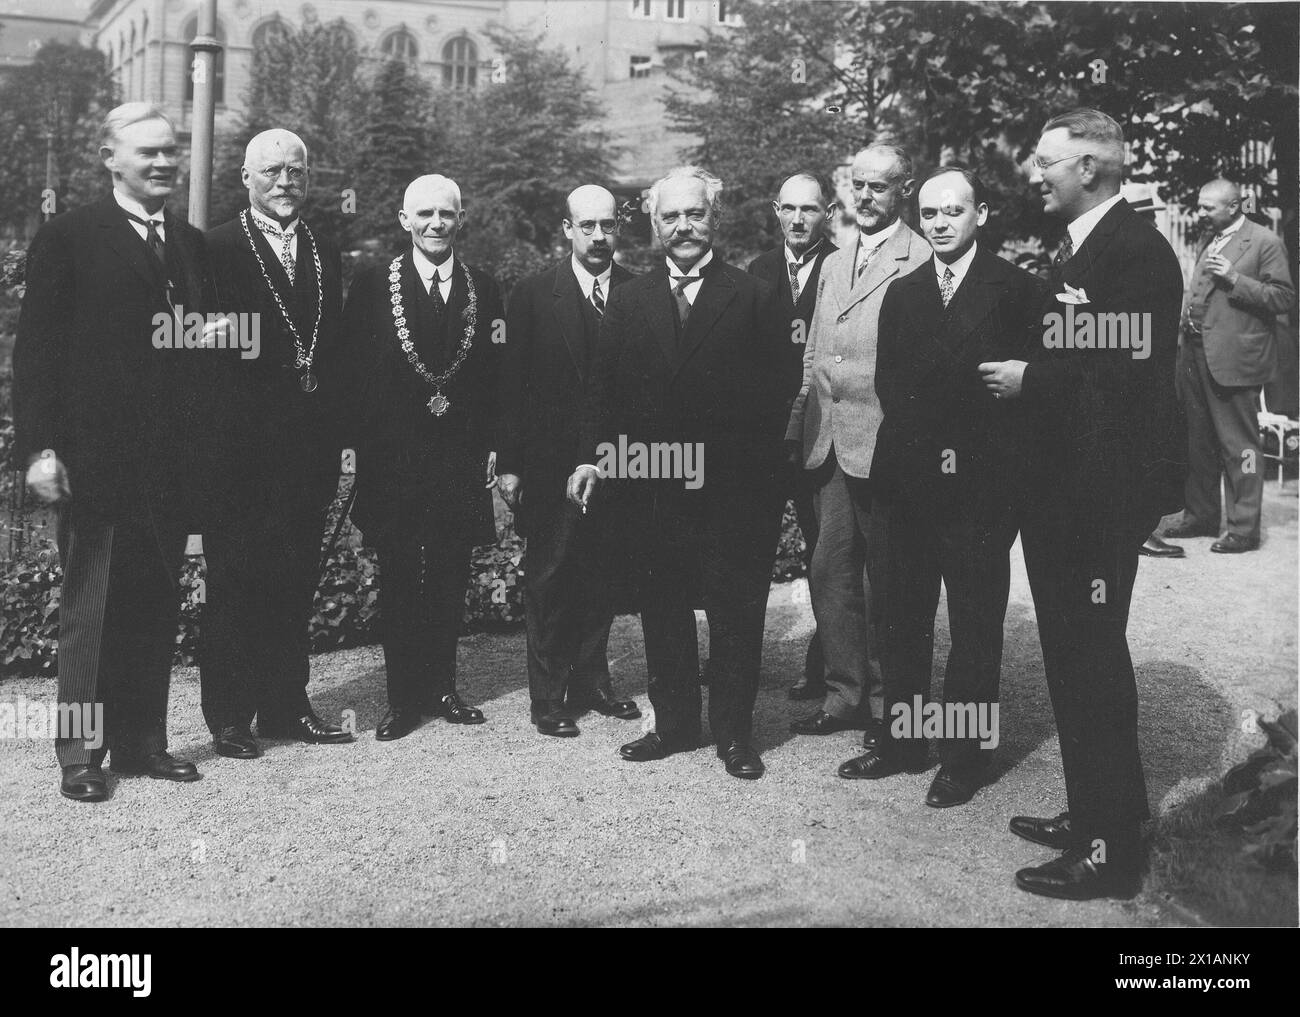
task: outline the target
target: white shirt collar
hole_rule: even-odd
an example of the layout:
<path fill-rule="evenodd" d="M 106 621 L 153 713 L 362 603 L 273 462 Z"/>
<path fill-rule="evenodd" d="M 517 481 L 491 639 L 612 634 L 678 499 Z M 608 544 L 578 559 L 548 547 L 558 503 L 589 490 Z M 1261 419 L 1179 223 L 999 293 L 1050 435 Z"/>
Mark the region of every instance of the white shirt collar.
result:
<path fill-rule="evenodd" d="M 880 247 L 897 232 L 902 219 L 896 219 L 892 224 L 884 229 L 873 234 L 866 234 L 859 230 L 859 245 L 863 251 Z"/>
<path fill-rule="evenodd" d="M 1074 250 L 1077 252 L 1092 231 L 1101 220 L 1122 198 L 1121 194 L 1116 194 L 1083 214 L 1068 224 L 1068 230 Z"/>
<path fill-rule="evenodd" d="M 672 258 L 665 258 L 670 278 L 678 278 L 684 275 L 699 275 L 703 269 L 713 259 L 713 251 L 711 247 L 687 272 L 682 272 L 672 260 Z"/>
<path fill-rule="evenodd" d="M 612 263 L 598 276 L 592 275 L 588 269 L 578 259 L 575 255 L 571 255 L 571 265 L 581 291 L 584 297 L 590 301 L 594 282 L 599 281 L 602 294 L 607 300 L 609 293 L 609 282 L 612 272 Z"/>
<path fill-rule="evenodd" d="M 114 188 L 113 196 L 120 208 L 127 212 L 146 220 L 151 219 L 161 225 L 164 220 L 164 209 L 160 208 L 154 213 L 146 212 L 143 205 Z"/>
<path fill-rule="evenodd" d="M 965 276 L 968 272 L 976 254 L 978 243 L 973 243 L 966 253 L 954 263 L 948 264 L 941 261 L 936 255 L 931 258 L 937 279 L 941 282 L 947 269 L 951 269 L 953 276 L 953 285 L 954 293 L 960 287 Z"/>
<path fill-rule="evenodd" d="M 296 216 L 287 226 L 281 227 L 279 222 L 272 218 L 267 216 L 256 209 L 250 206 L 250 211 L 252 215 L 258 222 L 272 227 L 277 235 L 295 235 L 300 218 Z"/>
<path fill-rule="evenodd" d="M 1215 239 L 1220 239 L 1228 237 L 1240 229 L 1246 220 L 1245 214 L 1240 214 L 1234 223 L 1215 235 Z"/>
<path fill-rule="evenodd" d="M 796 257 L 787 245 L 783 245 L 785 260 L 787 264 L 800 264 L 801 268 L 810 265 L 816 258 L 826 241 L 824 237 L 818 240 L 813 246 L 807 249 L 801 257 Z"/>
<path fill-rule="evenodd" d="M 455 256 L 454 252 L 438 266 L 417 247 L 412 246 L 413 264 L 427 290 L 436 275 L 441 285 L 450 282 L 454 269 Z"/>

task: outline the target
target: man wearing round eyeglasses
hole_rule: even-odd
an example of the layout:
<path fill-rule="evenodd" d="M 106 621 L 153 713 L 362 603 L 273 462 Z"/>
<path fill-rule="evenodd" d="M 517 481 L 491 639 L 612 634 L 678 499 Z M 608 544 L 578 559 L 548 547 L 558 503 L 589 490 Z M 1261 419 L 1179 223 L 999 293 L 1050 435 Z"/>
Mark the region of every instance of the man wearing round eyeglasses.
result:
<path fill-rule="evenodd" d="M 563 228 L 571 253 L 556 265 L 518 283 L 509 298 L 500 397 L 502 437 L 498 444 L 498 489 L 515 516 L 517 531 L 528 539 L 524 567 L 528 666 L 532 721 L 543 736 L 570 737 L 580 734 L 574 715 L 589 709 L 608 717 L 635 719 L 641 715 L 635 701 L 614 698 L 606 655 L 613 612 L 601 556 L 601 515 L 587 516 L 566 499 L 566 482 L 578 451 L 582 398 L 610 292 L 632 278 L 632 274 L 612 261 L 620 235 L 614 195 L 601 186 L 585 185 L 569 194 Z"/>
<path fill-rule="evenodd" d="M 342 440 L 339 424 L 347 372 L 341 369 L 341 251 L 299 217 L 307 192 L 309 168 L 305 143 L 287 130 L 261 132 L 248 143 L 242 173 L 250 207 L 207 234 L 223 308 L 256 315 L 260 346 L 239 359 L 223 425 L 225 493 L 217 507 L 223 522 L 203 534 L 207 573 L 200 668 L 203 710 L 218 754 L 237 759 L 256 758 L 261 750 L 249 727 L 256 715 L 258 736 L 318 744 L 350 742 L 353 735 L 317 716 L 305 693 L 309 677 L 309 623 L 318 582 L 322 533 L 338 481 Z"/>
<path fill-rule="evenodd" d="M 1029 359 L 980 363 L 986 386 L 998 399 L 1021 399 L 1040 441 L 1026 472 L 1030 484 L 1029 505 L 1020 535 L 1034 600 L 1046 675 L 1060 737 L 1068 811 L 1053 818 L 1013 817 L 1010 829 L 1021 837 L 1063 852 L 1057 859 L 1015 873 L 1018 886 L 1033 893 L 1068 899 L 1132 895 L 1139 883 L 1142 859 L 1140 825 L 1149 815 L 1138 742 L 1136 681 L 1126 631 L 1140 548 L 1162 516 L 1180 509 L 1187 457 L 1184 427 L 1173 387 L 1182 286 L 1180 266 L 1167 240 L 1119 195 L 1125 157 L 1122 128 L 1099 110 L 1079 109 L 1049 119 L 1039 139 L 1029 183 L 1041 192 L 1046 212 L 1066 222 L 1066 234 L 1051 273 L 1042 344 Z M 1103 323 L 1123 317 L 1145 334 L 1142 356 L 1134 345 L 1097 342 Z"/>

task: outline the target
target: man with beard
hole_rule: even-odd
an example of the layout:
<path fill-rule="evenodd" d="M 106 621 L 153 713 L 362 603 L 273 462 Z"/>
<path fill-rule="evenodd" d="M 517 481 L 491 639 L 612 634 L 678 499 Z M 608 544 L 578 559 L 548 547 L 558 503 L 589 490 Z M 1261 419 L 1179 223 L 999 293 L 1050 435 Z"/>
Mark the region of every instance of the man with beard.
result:
<path fill-rule="evenodd" d="M 223 475 L 231 483 L 220 502 L 224 520 L 203 534 L 207 575 L 200 664 L 203 710 L 217 754 L 242 760 L 262 754 L 249 726 L 256 714 L 259 736 L 322 744 L 352 741 L 352 734 L 319 719 L 308 700 L 309 626 L 319 574 L 322 533 L 340 473 L 342 396 L 349 379 L 342 369 L 342 290 L 340 250 L 299 218 L 310 176 L 304 142 L 286 130 L 267 130 L 248 142 L 242 173 L 250 207 L 207 234 L 222 307 L 260 318 L 260 350 L 255 358 L 241 359 L 223 427 L 229 451 Z"/>
<path fill-rule="evenodd" d="M 831 254 L 823 265 L 814 317 L 805 352 L 803 386 L 793 405 L 786 434 L 791 460 L 814 473 L 815 503 L 820 530 L 812 563 L 811 598 L 827 662 L 827 694 L 819 711 L 791 725 L 796 732 L 822 734 L 857 726 L 866 727 L 864 744 L 871 749 L 877 736 L 869 699 L 879 603 L 883 536 L 872 531 L 870 467 L 882 411 L 874 388 L 878 314 L 889 282 L 930 260 L 930 247 L 899 218 L 914 186 L 911 158 L 896 146 L 877 144 L 861 150 L 852 161 L 851 176 L 859 227 L 858 241 Z M 863 776 L 846 763 L 839 775 L 850 778 Z"/>
<path fill-rule="evenodd" d="M 590 371 L 601 320 L 612 289 L 630 280 L 633 275 L 613 262 L 619 228 L 614 195 L 602 187 L 587 184 L 570 193 L 563 228 L 572 252 L 558 264 L 517 284 L 509 301 L 500 406 L 503 436 L 498 453 L 499 491 L 515 514 L 517 531 L 527 539 L 524 575 L 531 718 L 540 733 L 563 738 L 580 734 L 574 715 L 588 709 L 620 719 L 637 719 L 641 714 L 634 701 L 613 698 L 607 656 L 612 610 L 596 519 L 585 516 L 566 498 L 566 482 L 577 454 L 583 388 Z"/>
<path fill-rule="evenodd" d="M 1140 826 L 1149 814 L 1138 742 L 1138 688 L 1125 633 L 1141 545 L 1162 516 L 1180 508 L 1186 471 L 1186 436 L 1174 389 L 1174 368 L 1183 285 L 1178 261 L 1168 242 L 1120 196 L 1125 143 L 1120 125 L 1103 112 L 1080 108 L 1051 118 L 1040 135 L 1029 180 L 1043 195 L 1045 211 L 1067 223 L 1066 237 L 1053 265 L 1041 347 L 1031 360 L 992 361 L 979 365 L 987 387 L 998 399 L 1021 399 L 1041 443 L 1029 467 L 1030 505 L 1021 531 L 1026 567 L 1035 605 L 1046 676 L 1060 739 L 1069 811 L 1053 818 L 1013 817 L 1010 829 L 1025 839 L 1062 851 L 1059 858 L 1016 872 L 1017 885 L 1029 892 L 1067 899 L 1134 895 L 1143 865 Z M 1085 340 L 1081 322 L 1132 314 L 1146 332 L 1144 356 Z M 1052 338 L 1068 307 L 1079 336 Z"/>
<path fill-rule="evenodd" d="M 709 723 L 728 774 L 744 779 L 760 778 L 765 768 L 752 742 L 752 712 L 757 692 L 766 604 L 781 517 L 780 433 L 790 387 L 782 368 L 787 337 L 774 292 L 762 281 L 720 261 L 711 247 L 720 212 L 721 180 L 698 167 L 681 167 L 654 183 L 649 196 L 651 221 L 666 252 L 665 265 L 614 290 L 601 329 L 582 437 L 582 463 L 569 480 L 569 496 L 584 512 L 603 475 L 592 463 L 605 462 L 604 475 L 622 478 L 628 532 L 637 536 L 636 567 L 655 730 L 621 748 L 624 759 L 643 763 L 696 747 L 701 739 L 699 665 L 694 602 L 702 599 L 710 630 Z M 681 476 L 644 475 L 614 454 L 615 448 L 680 449 Z M 687 449 L 692 451 L 696 469 L 685 471 Z"/>
<path fill-rule="evenodd" d="M 377 551 L 380 570 L 380 600 L 389 707 L 375 734 L 379 740 L 396 740 L 412 732 L 426 715 L 440 716 L 455 724 L 483 724 L 483 712 L 464 703 L 456 692 L 456 648 L 464 613 L 473 547 L 495 542 L 491 489 L 496 483 L 492 446 L 501 346 L 491 336 L 505 325 L 498 286 L 489 274 L 464 264 L 453 249 L 465 219 L 458 184 L 443 175 L 425 175 L 408 185 L 398 219 L 413 245 L 383 264 L 359 273 L 349 290 L 344 332 L 358 346 L 356 387 L 360 394 L 357 489 L 353 518 Z"/>
<path fill-rule="evenodd" d="M 757 257 L 746 270 L 771 284 L 779 295 L 782 312 L 790 321 L 787 368 L 797 385 L 802 383 L 804 351 L 814 310 L 822 265 L 828 255 L 838 250 L 827 235 L 829 223 L 837 210 L 830 182 L 806 170 L 785 180 L 773 205 L 785 241 L 782 246 Z M 818 529 L 813 503 L 812 475 L 796 464 L 790 464 L 787 490 L 793 501 L 798 522 L 805 542 L 804 562 L 808 568 L 817 543 Z M 823 699 L 826 693 L 824 677 L 825 666 L 820 635 L 815 629 L 807 647 L 803 675 L 789 688 L 789 697 L 794 700 Z"/>
<path fill-rule="evenodd" d="M 58 699 L 85 717 L 102 704 L 102 738 L 58 736 L 54 748 L 62 769 L 61 793 L 72 800 L 98 802 L 108 797 L 102 762 L 108 750 L 114 772 L 182 782 L 200 779 L 196 767 L 167 753 L 166 718 L 169 680 L 181 600 L 178 581 L 188 531 L 202 522 L 202 494 L 210 475 L 202 454 L 213 432 L 210 379 L 220 376 L 224 323 L 206 326 L 199 346 L 181 343 L 182 316 L 216 310 L 203 236 L 164 207 L 175 185 L 179 156 L 173 125 L 158 107 L 137 101 L 118 106 L 105 118 L 99 154 L 112 177 L 112 193 L 94 204 L 53 218 L 38 231 L 28 252 L 26 287 L 14 347 L 15 461 L 27 469 L 26 482 L 36 499 L 55 506 L 63 579 L 59 615 Z"/>

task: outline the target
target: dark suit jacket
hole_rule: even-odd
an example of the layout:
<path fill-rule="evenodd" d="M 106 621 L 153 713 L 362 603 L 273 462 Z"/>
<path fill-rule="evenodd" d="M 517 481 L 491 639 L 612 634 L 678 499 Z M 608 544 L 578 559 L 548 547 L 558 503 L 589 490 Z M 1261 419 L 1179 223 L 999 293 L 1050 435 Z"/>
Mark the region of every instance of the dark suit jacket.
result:
<path fill-rule="evenodd" d="M 747 271 L 769 283 L 777 294 L 782 316 L 789 321 L 791 327 L 787 333 L 787 369 L 795 379 L 795 393 L 802 381 L 804 352 L 815 306 L 818 282 L 825 257 L 839 249 L 827 239 L 823 239 L 814 260 L 807 283 L 801 290 L 798 302 L 792 300 L 784 245 L 760 255 L 748 264 Z M 802 325 L 798 333 L 803 341 L 794 343 L 796 321 Z"/>
<path fill-rule="evenodd" d="M 1034 467 L 1033 485 L 1040 503 L 1067 512 L 1081 549 L 1143 540 L 1155 517 L 1181 509 L 1187 456 L 1185 426 L 1173 385 L 1183 287 L 1181 271 L 1171 246 L 1157 230 L 1122 199 L 1099 222 L 1064 267 L 1053 270 L 1042 316 L 1064 312 L 1064 283 L 1084 290 L 1089 303 L 1074 307 L 1094 314 L 1133 313 L 1149 315 L 1151 351 L 1147 359 L 1134 359 L 1128 349 L 1048 349 L 1040 342 L 1023 376 L 1022 397 L 1043 440 Z"/>
<path fill-rule="evenodd" d="M 448 368 L 467 325 L 468 295 L 464 274 L 467 269 L 478 299 L 470 353 L 442 391 L 451 404 L 443 416 L 434 416 L 426 406 L 434 390 L 418 376 L 401 349 L 391 301 L 388 262 L 360 272 L 351 284 L 344 316 L 344 331 L 356 348 L 352 371 L 360 400 L 346 444 L 357 449 L 358 461 L 353 519 L 371 542 L 388 537 L 417 537 L 423 541 L 455 541 L 481 545 L 496 541 L 491 493 L 484 486 L 486 466 L 496 430 L 494 420 L 502 345 L 491 338 L 504 318 L 498 285 L 488 274 L 457 260 L 450 297 L 439 329 L 429 315 L 426 294 L 408 249 L 401 257 L 399 286 L 410 336 L 420 358 L 436 376 Z"/>
<path fill-rule="evenodd" d="M 520 509 L 517 515 L 517 530 L 527 536 L 529 517 L 558 510 L 565 501 L 565 485 L 578 455 L 584 390 L 596 349 L 584 348 L 583 296 L 568 256 L 553 267 L 519 282 L 511 293 L 506 316 L 507 325 L 500 398 L 497 472 L 519 474 L 522 484 Z M 611 267 L 610 292 L 634 277 L 617 263 Z"/>
<path fill-rule="evenodd" d="M 1020 407 L 1013 401 L 994 400 L 977 369 L 980 362 L 1030 358 L 1041 336 L 1040 315 L 1044 288 L 1038 279 L 979 247 L 948 308 L 943 307 L 933 260 L 891 283 L 880 312 L 875 385 L 884 413 L 871 468 L 873 491 L 942 517 L 969 518 L 1002 511 L 1019 500 L 1027 436 Z M 944 468 L 947 450 L 954 452 L 948 472 Z"/>
<path fill-rule="evenodd" d="M 704 511 L 716 492 L 755 491 L 758 511 L 777 481 L 785 414 L 794 386 L 785 366 L 787 326 L 778 309 L 776 295 L 767 284 L 718 259 L 708 265 L 680 341 L 666 266 L 631 280 L 612 292 L 602 324 L 595 367 L 590 381 L 578 463 L 599 464 L 598 445 L 606 441 L 617 446 L 620 435 L 632 442 L 699 442 L 704 446 L 703 486 L 689 491 L 680 479 L 627 481 L 623 491 L 629 505 L 642 508 L 655 497 L 672 502 L 683 519 Z"/>
<path fill-rule="evenodd" d="M 338 247 L 312 229 L 309 237 L 318 245 L 322 274 L 320 293 L 323 303 L 312 369 L 319 385 L 312 394 L 301 391 L 294 340 L 267 286 L 240 216 L 207 232 L 206 241 L 213 264 L 218 305 L 225 311 L 260 315 L 260 351 L 257 359 L 235 359 L 234 387 L 226 403 L 227 460 L 243 512 L 253 511 L 254 494 L 265 489 L 264 480 L 274 476 L 289 484 L 305 474 L 338 473 L 345 397 L 353 381 L 348 375 L 343 346 L 341 256 Z M 290 283 L 276 253 L 255 225 L 250 228 L 267 273 L 292 317 L 305 349 L 310 347 L 318 296 L 310 241 L 300 232 L 294 285 Z"/>
<path fill-rule="evenodd" d="M 1291 277 L 1285 248 L 1279 236 L 1246 219 L 1220 251 L 1240 276 L 1232 288 L 1225 282 L 1211 281 L 1202 327 L 1206 362 L 1215 381 L 1224 386 L 1259 386 L 1268 383 L 1277 372 L 1279 348 L 1288 338 L 1287 312 L 1295 307 L 1296 293 Z M 1196 271 L 1201 271 L 1200 260 L 1213 237 L 1207 237 L 1198 245 Z M 1197 282 L 1193 279 L 1188 286 L 1188 301 Z"/>
<path fill-rule="evenodd" d="M 221 437 L 216 432 L 213 378 L 230 362 L 231 350 L 155 348 L 156 314 L 172 320 L 166 279 L 171 276 L 171 299 L 188 313 L 214 310 L 211 275 L 203 234 L 168 212 L 164 216 L 169 270 L 165 274 L 110 193 L 97 203 L 56 217 L 41 227 L 28 250 L 26 287 L 13 357 L 16 442 L 14 466 L 25 470 L 29 457 L 52 448 L 68 469 L 73 502 L 83 511 L 113 522 L 163 516 L 194 527 L 202 525 L 206 486 L 211 476 L 211 452 Z"/>

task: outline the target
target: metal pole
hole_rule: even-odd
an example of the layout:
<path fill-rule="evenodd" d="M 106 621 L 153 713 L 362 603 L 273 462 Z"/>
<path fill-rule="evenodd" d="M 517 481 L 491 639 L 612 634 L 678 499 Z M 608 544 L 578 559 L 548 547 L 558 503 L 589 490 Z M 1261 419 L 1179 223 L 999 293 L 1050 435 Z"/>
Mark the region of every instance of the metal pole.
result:
<path fill-rule="evenodd" d="M 207 229 L 211 186 L 215 103 L 215 77 L 217 54 L 223 49 L 216 37 L 216 0 L 200 0 L 195 40 L 190 45 L 193 55 L 192 71 L 194 86 L 191 130 L 189 222 L 200 230 Z"/>

